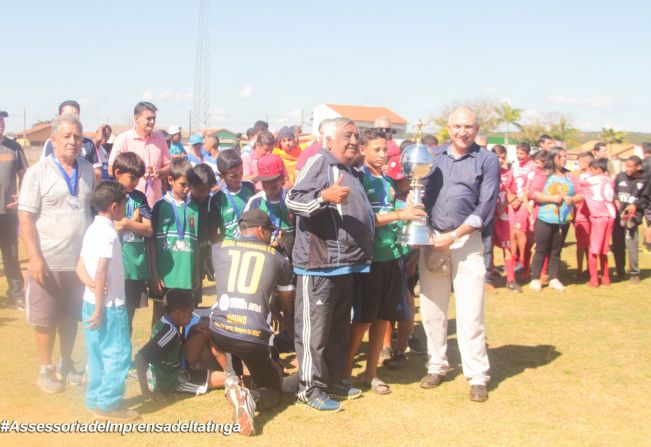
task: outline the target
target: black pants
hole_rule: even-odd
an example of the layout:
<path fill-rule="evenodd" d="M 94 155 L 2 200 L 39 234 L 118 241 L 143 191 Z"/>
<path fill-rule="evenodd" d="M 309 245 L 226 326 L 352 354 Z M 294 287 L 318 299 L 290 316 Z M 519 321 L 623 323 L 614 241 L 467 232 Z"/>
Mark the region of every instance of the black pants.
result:
<path fill-rule="evenodd" d="M 629 263 L 629 271 L 630 275 L 639 275 L 638 253 L 639 249 L 638 245 L 639 239 L 637 225 L 630 229 L 625 228 L 620 225 L 619 219 L 615 219 L 612 238 L 612 249 L 615 261 L 616 270 L 619 277 L 625 277 L 625 270 L 626 254 L 628 251 Z"/>
<path fill-rule="evenodd" d="M 557 279 L 560 267 L 560 255 L 567 231 L 570 223 L 564 225 L 556 224 L 549 224 L 538 219 L 535 224 L 534 229 L 534 235 L 536 247 L 532 263 L 531 271 L 533 279 L 540 279 L 541 273 L 545 258 L 549 256 L 548 274 L 550 279 Z"/>
<path fill-rule="evenodd" d="M 8 284 L 8 289 L 7 296 L 11 299 L 24 298 L 24 279 L 21 272 L 18 254 L 18 221 L 17 214 L 0 214 L 0 248 L 2 255 L 3 263 L 3 267 Z"/>
<path fill-rule="evenodd" d="M 323 394 L 329 386 L 341 383 L 346 377 L 346 362 L 349 339 L 352 300 L 354 291 L 353 273 L 339 276 L 298 276 L 295 306 L 295 344 L 299 370 L 299 388 L 297 396 L 302 401 L 306 402 Z"/>
<path fill-rule="evenodd" d="M 226 368 L 227 375 L 241 376 L 243 372 L 242 362 L 247 366 L 255 386 L 251 391 L 252 396 L 256 404 L 256 408 L 260 410 L 268 410 L 278 405 L 281 395 L 283 376 L 283 367 L 279 359 L 277 351 L 271 346 L 239 340 L 211 331 L 211 338 L 219 350 L 227 353 L 228 362 Z"/>

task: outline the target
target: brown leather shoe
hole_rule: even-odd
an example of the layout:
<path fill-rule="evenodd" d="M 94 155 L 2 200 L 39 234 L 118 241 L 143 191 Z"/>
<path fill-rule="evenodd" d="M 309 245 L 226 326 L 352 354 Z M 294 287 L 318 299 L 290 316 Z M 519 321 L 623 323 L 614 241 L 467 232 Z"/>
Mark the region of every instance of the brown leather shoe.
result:
<path fill-rule="evenodd" d="M 485 402 L 488 398 L 488 393 L 486 385 L 470 385 L 470 400 L 476 402 Z"/>
<path fill-rule="evenodd" d="M 430 374 L 428 373 L 421 379 L 420 384 L 421 388 L 428 389 L 432 389 L 438 387 L 444 379 L 445 376 L 437 374 Z"/>

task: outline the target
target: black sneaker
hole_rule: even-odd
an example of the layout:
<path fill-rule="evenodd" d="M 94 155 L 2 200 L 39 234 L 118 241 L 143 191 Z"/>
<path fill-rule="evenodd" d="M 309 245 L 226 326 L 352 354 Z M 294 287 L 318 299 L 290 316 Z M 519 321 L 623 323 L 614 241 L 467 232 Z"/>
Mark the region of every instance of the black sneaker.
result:
<path fill-rule="evenodd" d="M 15 308 L 21 311 L 25 311 L 25 302 L 24 297 L 17 297 L 9 300 L 8 305 L 13 308 Z"/>
<path fill-rule="evenodd" d="M 395 351 L 392 355 L 390 359 L 384 361 L 383 364 L 385 366 L 389 369 L 395 370 L 404 368 L 406 366 L 407 360 L 405 353 L 397 351 Z"/>
<path fill-rule="evenodd" d="M 383 347 L 380 353 L 379 359 L 378 361 L 378 365 L 383 365 L 384 361 L 385 361 L 391 358 L 391 348 L 387 347 Z"/>
<path fill-rule="evenodd" d="M 510 290 L 517 293 L 522 293 L 523 291 L 520 285 L 515 281 L 511 281 L 507 283 L 506 287 Z"/>
<path fill-rule="evenodd" d="M 59 372 L 62 381 L 66 384 L 74 386 L 78 386 L 82 385 L 83 381 L 83 372 L 78 372 L 74 367 L 74 363 L 71 361 L 62 361 Z"/>
<path fill-rule="evenodd" d="M 413 335 L 411 335 L 408 340 L 408 342 L 409 352 L 415 354 L 427 354 L 427 349 L 426 345 L 424 345 L 422 341 Z"/>

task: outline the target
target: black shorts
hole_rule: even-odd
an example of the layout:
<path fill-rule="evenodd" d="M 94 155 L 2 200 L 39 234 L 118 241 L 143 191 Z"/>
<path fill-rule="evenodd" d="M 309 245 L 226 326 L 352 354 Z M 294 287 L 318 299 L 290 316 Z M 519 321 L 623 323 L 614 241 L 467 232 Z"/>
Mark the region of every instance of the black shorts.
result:
<path fill-rule="evenodd" d="M 147 300 L 142 298 L 147 296 L 147 280 L 133 280 L 127 279 L 125 282 L 125 303 L 128 309 L 134 309 L 147 307 Z"/>
<path fill-rule="evenodd" d="M 370 274 L 355 274 L 355 290 L 353 300 L 353 323 L 370 323 L 376 319 L 390 321 L 404 321 L 410 319 L 411 311 L 407 297 L 407 283 L 405 275 L 403 259 L 390 260 L 392 261 L 372 262 Z"/>
<path fill-rule="evenodd" d="M 644 211 L 644 213 L 646 221 L 647 227 L 651 227 L 651 208 L 649 208 Z"/>
<path fill-rule="evenodd" d="M 282 387 L 283 375 L 283 367 L 279 359 L 278 353 L 273 347 L 263 344 L 244 341 L 222 335 L 211 330 L 210 332 L 212 341 L 219 350 L 226 353 L 230 353 L 233 357 L 233 366 L 237 374 L 242 375 L 243 370 L 241 364 L 242 361 L 247 367 L 251 375 L 253 381 L 258 388 L 268 387 L 280 391 Z"/>

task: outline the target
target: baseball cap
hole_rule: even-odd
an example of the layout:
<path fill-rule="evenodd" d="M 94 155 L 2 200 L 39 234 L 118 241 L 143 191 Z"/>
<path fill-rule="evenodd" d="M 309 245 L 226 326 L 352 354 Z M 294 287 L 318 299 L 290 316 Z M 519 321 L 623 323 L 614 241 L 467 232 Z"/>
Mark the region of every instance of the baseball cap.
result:
<path fill-rule="evenodd" d="M 274 180 L 283 175 L 284 169 L 284 164 L 281 157 L 275 154 L 267 154 L 260 158 L 257 165 L 258 175 L 252 180 L 255 182 L 261 181 L 261 182 Z"/>
<path fill-rule="evenodd" d="M 177 134 L 181 132 L 181 128 L 180 127 L 176 125 L 173 125 L 168 128 L 167 132 L 170 136 L 173 135 Z"/>
<path fill-rule="evenodd" d="M 243 230 L 251 228 L 261 227 L 270 229 L 275 230 L 276 228 L 272 223 L 269 217 L 266 213 L 259 209 L 250 209 L 242 214 L 238 222 L 240 230 Z"/>
<path fill-rule="evenodd" d="M 190 145 L 201 144 L 203 143 L 203 139 L 200 135 L 196 134 L 192 134 L 194 135 L 191 135 L 188 141 L 188 142 Z"/>
<path fill-rule="evenodd" d="M 5 118 L 7 118 L 9 116 L 7 112 L 5 111 L 0 111 L 0 117 Z"/>
<path fill-rule="evenodd" d="M 391 157 L 388 163 L 387 168 L 386 175 L 390 178 L 395 181 L 399 181 L 407 177 L 406 176 L 403 171 L 400 161 L 400 155 L 395 156 Z"/>

